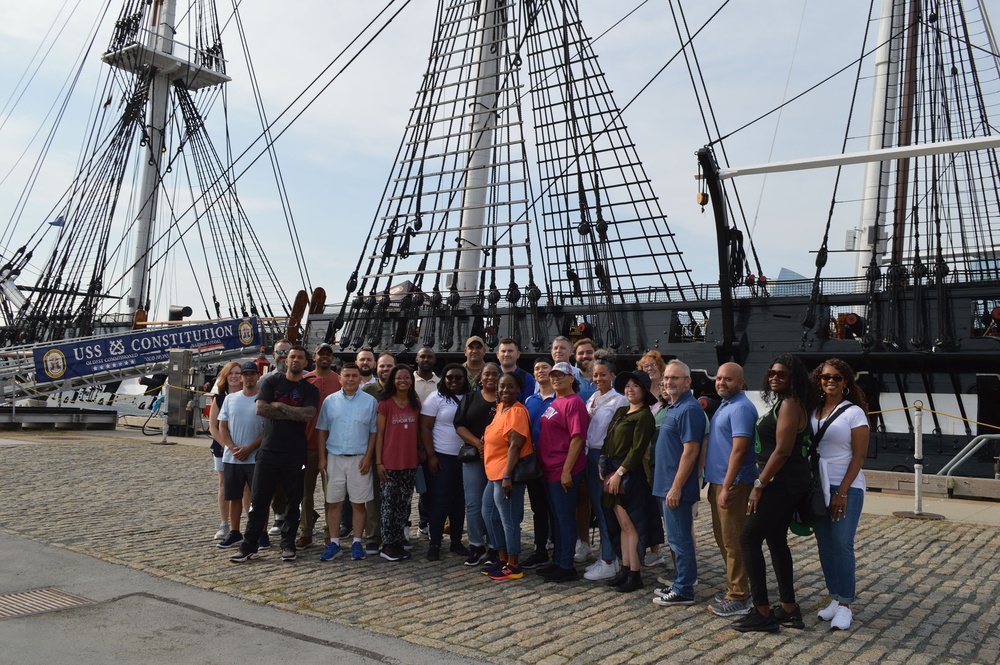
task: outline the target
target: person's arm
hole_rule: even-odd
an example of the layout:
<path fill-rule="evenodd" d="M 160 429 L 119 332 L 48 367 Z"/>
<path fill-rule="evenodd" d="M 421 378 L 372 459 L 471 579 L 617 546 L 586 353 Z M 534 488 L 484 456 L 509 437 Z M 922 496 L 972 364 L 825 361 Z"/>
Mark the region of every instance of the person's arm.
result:
<path fill-rule="evenodd" d="M 655 423 L 652 413 L 648 413 L 638 421 L 632 431 L 632 441 L 620 467 L 611 476 L 608 480 L 609 493 L 618 494 L 624 475 L 630 472 L 644 472 L 642 465 L 655 430 Z"/>
<path fill-rule="evenodd" d="M 468 412 L 471 407 L 471 402 L 476 399 L 476 395 L 470 393 L 465 396 L 460 403 L 454 421 L 457 435 L 461 438 L 463 442 L 475 446 L 482 456 L 484 444 L 481 437 L 476 437 L 467 426 Z"/>
<path fill-rule="evenodd" d="M 237 447 L 231 438 L 228 426 L 228 422 L 225 420 L 219 420 L 217 417 L 216 422 L 216 426 L 219 437 L 214 439 L 221 444 L 224 448 L 235 452 Z"/>
<path fill-rule="evenodd" d="M 440 465 L 433 447 L 433 428 L 436 421 L 436 416 L 422 415 L 419 416 L 420 430 L 420 440 L 426 456 L 426 465 L 427 471 L 436 476 L 440 469 Z"/>
<path fill-rule="evenodd" d="M 275 402 L 267 403 L 259 400 L 256 404 L 256 411 L 257 415 L 274 420 L 288 420 L 298 422 L 304 422 L 308 423 L 315 415 L 317 410 L 315 406 L 308 406 L 296 407 L 280 402 Z"/>
<path fill-rule="evenodd" d="M 742 467 L 747 450 L 749 450 L 749 444 L 750 438 L 746 436 L 734 436 L 732 440 L 733 444 L 724 480 L 716 496 L 717 505 L 723 510 L 727 509 L 728 499 L 730 491 L 734 486 L 737 478 Z"/>
<path fill-rule="evenodd" d="M 520 457 L 520 452 L 527 439 L 525 435 L 512 428 L 508 433 L 507 440 L 508 445 L 506 465 L 503 475 L 502 483 L 502 487 L 505 497 L 508 498 L 513 487 L 512 475 L 515 467 Z"/>
<path fill-rule="evenodd" d="M 381 412 L 377 416 L 377 425 L 375 445 L 376 470 L 381 482 L 385 484 L 387 477 L 386 470 L 382 460 L 385 432 L 387 419 Z"/>
<path fill-rule="evenodd" d="M 359 462 L 359 470 L 362 475 L 367 475 L 371 468 L 372 457 L 374 455 L 376 443 L 376 433 L 372 431 L 369 435 L 368 446 L 365 454 Z"/>
<path fill-rule="evenodd" d="M 572 477 L 572 470 L 585 444 L 585 437 L 579 433 L 571 437 L 567 457 L 564 463 L 561 480 L 562 487 L 566 490 L 573 486 Z"/>
<path fill-rule="evenodd" d="M 781 469 L 792 454 L 797 433 L 804 425 L 804 409 L 796 398 L 786 398 L 778 413 L 776 432 L 776 450 L 771 454 L 765 467 L 759 474 L 759 478 L 764 488 L 768 485 Z M 763 488 L 754 487 L 751 491 L 748 501 L 748 514 L 755 514 Z"/>
<path fill-rule="evenodd" d="M 700 443 L 697 441 L 687 441 L 683 443 L 683 450 L 672 485 L 665 498 L 667 507 L 671 509 L 675 509 L 680 505 L 683 487 L 692 473 L 694 472 L 698 462 L 700 453 Z"/>
<path fill-rule="evenodd" d="M 212 438 L 217 442 L 222 443 L 219 427 L 219 418 L 220 409 L 216 395 L 212 395 L 212 404 L 210 405 L 209 420 L 209 432 Z"/>
<path fill-rule="evenodd" d="M 329 431 L 316 427 L 315 432 L 317 439 L 317 468 L 322 471 L 326 469 L 327 465 L 327 451 L 326 447 L 329 437 Z M 328 425 L 328 423 L 324 423 L 324 425 Z"/>
<path fill-rule="evenodd" d="M 867 453 L 870 434 L 869 427 L 865 424 L 851 429 L 851 440 L 852 458 L 844 477 L 839 484 L 837 491 L 831 495 L 829 506 L 831 518 L 838 521 L 843 518 L 847 503 L 847 493 L 861 469 Z"/>

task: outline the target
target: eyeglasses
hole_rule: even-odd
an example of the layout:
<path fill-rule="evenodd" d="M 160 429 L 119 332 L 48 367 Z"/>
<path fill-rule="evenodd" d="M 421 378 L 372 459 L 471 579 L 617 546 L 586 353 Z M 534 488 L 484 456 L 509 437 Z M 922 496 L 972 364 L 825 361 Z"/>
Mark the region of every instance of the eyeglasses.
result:
<path fill-rule="evenodd" d="M 789 378 L 790 374 L 787 370 L 780 370 L 769 369 L 767 372 L 767 379 L 774 378 L 785 379 Z"/>
<path fill-rule="evenodd" d="M 691 377 L 683 376 L 664 376 L 663 375 L 662 380 L 671 381 L 679 381 L 690 378 Z"/>
<path fill-rule="evenodd" d="M 844 381 L 844 376 L 837 374 L 822 374 L 820 378 L 824 382 L 836 382 L 838 383 Z"/>
<path fill-rule="evenodd" d="M 280 349 L 282 350 L 276 350 L 274 351 L 274 355 L 288 355 L 290 351 L 291 350 Z"/>

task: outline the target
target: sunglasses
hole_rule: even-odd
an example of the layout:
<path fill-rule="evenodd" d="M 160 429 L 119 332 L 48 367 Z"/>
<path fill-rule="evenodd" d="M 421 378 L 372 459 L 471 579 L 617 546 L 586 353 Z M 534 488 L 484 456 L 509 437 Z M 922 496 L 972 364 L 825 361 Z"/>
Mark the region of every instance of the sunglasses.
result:
<path fill-rule="evenodd" d="M 290 350 L 275 350 L 274 353 L 276 355 L 287 355 L 289 354 Z"/>
<path fill-rule="evenodd" d="M 773 378 L 785 379 L 789 378 L 790 374 L 787 370 L 780 370 L 768 369 L 766 375 L 768 379 Z"/>
<path fill-rule="evenodd" d="M 822 374 L 820 377 L 822 382 L 828 382 L 830 381 L 838 383 L 844 381 L 844 376 L 837 374 Z"/>
<path fill-rule="evenodd" d="M 444 377 L 446 381 L 460 381 L 464 378 L 463 375 L 458 375 L 452 374 L 454 375 L 447 375 Z"/>

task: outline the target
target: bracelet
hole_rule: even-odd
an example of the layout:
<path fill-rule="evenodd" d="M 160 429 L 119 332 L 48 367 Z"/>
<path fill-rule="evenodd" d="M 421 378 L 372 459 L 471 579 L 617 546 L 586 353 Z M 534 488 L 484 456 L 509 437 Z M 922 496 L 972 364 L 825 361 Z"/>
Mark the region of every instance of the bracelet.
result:
<path fill-rule="evenodd" d="M 512 476 L 506 476 L 506 475 L 501 479 L 506 480 L 512 480 Z"/>
<path fill-rule="evenodd" d="M 836 495 L 836 496 L 847 499 L 847 495 L 846 494 L 842 494 L 838 492 Z"/>

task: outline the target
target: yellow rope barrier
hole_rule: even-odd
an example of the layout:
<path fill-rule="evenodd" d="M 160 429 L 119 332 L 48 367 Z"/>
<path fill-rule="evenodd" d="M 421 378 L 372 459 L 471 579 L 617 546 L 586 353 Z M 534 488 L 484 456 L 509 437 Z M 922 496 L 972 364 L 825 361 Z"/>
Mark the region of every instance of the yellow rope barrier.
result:
<path fill-rule="evenodd" d="M 933 410 L 922 406 L 911 405 L 907 406 L 877 411 L 871 411 L 867 414 L 874 415 L 899 411 L 904 411 L 912 409 L 920 409 L 929 413 L 962 421 L 968 423 L 984 427 L 1000 430 L 1000 426 L 973 420 L 950 414 Z"/>

